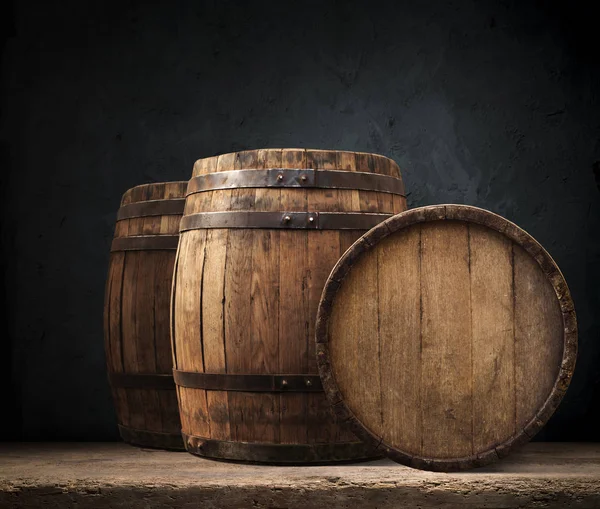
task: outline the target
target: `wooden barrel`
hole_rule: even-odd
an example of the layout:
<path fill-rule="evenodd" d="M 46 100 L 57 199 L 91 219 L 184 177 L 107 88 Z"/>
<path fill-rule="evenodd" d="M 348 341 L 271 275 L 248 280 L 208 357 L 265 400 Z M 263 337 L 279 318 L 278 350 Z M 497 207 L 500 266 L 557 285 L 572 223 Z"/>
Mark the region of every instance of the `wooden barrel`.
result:
<path fill-rule="evenodd" d="M 415 209 L 396 216 L 374 228 L 346 252 L 328 278 L 319 308 L 316 337 L 320 375 L 337 417 L 347 422 L 356 434 L 402 464 L 423 469 L 447 471 L 464 469 L 492 462 L 531 438 L 552 415 L 568 386 L 575 364 L 577 335 L 575 314 L 566 281 L 550 256 L 528 233 L 496 214 L 470 206 L 442 205 Z"/>
<path fill-rule="evenodd" d="M 172 336 L 182 429 L 187 451 L 205 457 L 268 463 L 319 463 L 354 460 L 373 456 L 371 450 L 335 423 L 317 373 L 314 339 L 314 321 L 322 286 L 338 258 L 362 233 L 389 216 L 406 208 L 403 186 L 398 166 L 386 157 L 361 153 L 295 149 L 268 149 L 226 154 L 197 161 L 189 184 L 173 283 Z"/>
<path fill-rule="evenodd" d="M 105 297 L 105 347 L 108 371 L 121 437 L 127 442 L 138 445 L 169 449 L 183 449 L 175 388 L 172 375 L 172 358 L 169 335 L 170 295 L 172 276 L 179 234 L 179 225 L 184 206 L 184 196 L 187 182 L 170 182 L 142 185 L 128 190 L 123 196 L 118 214 L 114 238 L 112 243 Z"/>

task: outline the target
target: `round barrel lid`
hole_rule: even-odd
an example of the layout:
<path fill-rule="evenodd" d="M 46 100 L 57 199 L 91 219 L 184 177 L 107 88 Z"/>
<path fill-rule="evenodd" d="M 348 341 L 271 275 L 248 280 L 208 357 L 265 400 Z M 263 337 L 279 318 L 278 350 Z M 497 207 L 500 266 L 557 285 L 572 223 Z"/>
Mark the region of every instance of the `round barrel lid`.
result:
<path fill-rule="evenodd" d="M 568 287 L 557 265 L 537 241 L 510 221 L 482 209 L 460 205 L 439 205 L 410 210 L 395 216 L 373 228 L 348 249 L 331 272 L 322 295 L 317 318 L 317 359 L 324 388 L 338 420 L 345 421 L 354 433 L 396 461 L 416 468 L 444 471 L 460 470 L 490 463 L 531 438 L 544 425 L 558 405 L 569 384 L 575 364 L 577 341 L 576 318 Z"/>

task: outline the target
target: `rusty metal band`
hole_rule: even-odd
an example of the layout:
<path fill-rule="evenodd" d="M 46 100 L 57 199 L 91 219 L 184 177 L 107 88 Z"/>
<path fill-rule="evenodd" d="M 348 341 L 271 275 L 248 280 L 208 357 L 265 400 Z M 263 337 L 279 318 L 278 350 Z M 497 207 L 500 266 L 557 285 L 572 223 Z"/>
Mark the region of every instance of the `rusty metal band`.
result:
<path fill-rule="evenodd" d="M 156 216 L 169 215 L 182 215 L 184 211 L 185 199 L 166 199 L 164 200 L 153 200 L 133 203 L 122 206 L 118 211 L 117 216 L 117 221 L 130 218 Z"/>
<path fill-rule="evenodd" d="M 122 373 L 113 372 L 108 374 L 109 381 L 113 387 L 124 388 L 151 389 L 175 389 L 175 383 L 172 375 L 168 374 L 145 374 Z"/>
<path fill-rule="evenodd" d="M 387 175 L 365 172 L 288 168 L 273 168 L 269 169 L 252 169 L 236 170 L 204 174 L 191 179 L 188 185 L 186 196 L 201 192 L 226 189 L 247 188 L 322 188 L 345 189 L 384 192 L 404 196 L 405 192 L 403 181 L 399 178 Z"/>
<path fill-rule="evenodd" d="M 113 239 L 111 247 L 111 252 L 120 251 L 143 250 L 176 250 L 178 245 L 179 235 L 152 235 L 150 236 L 142 236 L 120 237 Z"/>
<path fill-rule="evenodd" d="M 392 216 L 392 214 L 371 213 L 329 212 L 270 212 L 237 211 L 233 212 L 210 212 L 194 214 L 183 217 L 180 226 L 180 231 L 199 229 L 224 228 L 292 229 L 339 230 L 368 230 Z"/>
<path fill-rule="evenodd" d="M 225 374 L 190 372 L 178 370 L 173 370 L 175 384 L 182 387 L 212 390 L 247 392 L 322 392 L 323 390 L 319 375 L 285 374 L 276 375 L 258 374 Z"/>
<path fill-rule="evenodd" d="M 137 446 L 185 452 L 185 446 L 181 433 L 170 433 L 141 430 L 128 427 L 119 424 L 118 426 L 120 435 L 123 440 L 128 443 Z"/>
<path fill-rule="evenodd" d="M 380 458 L 383 454 L 361 442 L 348 442 L 317 444 L 279 444 L 238 442 L 210 439 L 182 433 L 187 451 L 197 456 L 250 463 L 260 463 L 288 465 L 301 464 L 319 464 L 364 461 Z"/>

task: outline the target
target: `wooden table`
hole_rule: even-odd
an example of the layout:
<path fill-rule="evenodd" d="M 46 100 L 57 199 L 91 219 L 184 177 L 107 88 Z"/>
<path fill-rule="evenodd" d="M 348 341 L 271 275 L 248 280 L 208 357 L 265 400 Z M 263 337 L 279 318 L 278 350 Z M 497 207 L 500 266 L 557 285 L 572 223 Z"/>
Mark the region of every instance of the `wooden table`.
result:
<path fill-rule="evenodd" d="M 184 453 L 140 449 L 120 443 L 0 443 L 0 508 L 7 508 L 142 508 L 295 508 L 315 509 L 352 508 L 469 508 L 482 507 L 507 509 L 528 507 L 543 508 L 600 508 L 600 444 L 566 443 L 533 443 L 493 466 L 461 473 L 445 474 L 415 470 L 384 460 L 351 465 L 312 467 L 280 467 L 244 465 L 206 460 Z"/>

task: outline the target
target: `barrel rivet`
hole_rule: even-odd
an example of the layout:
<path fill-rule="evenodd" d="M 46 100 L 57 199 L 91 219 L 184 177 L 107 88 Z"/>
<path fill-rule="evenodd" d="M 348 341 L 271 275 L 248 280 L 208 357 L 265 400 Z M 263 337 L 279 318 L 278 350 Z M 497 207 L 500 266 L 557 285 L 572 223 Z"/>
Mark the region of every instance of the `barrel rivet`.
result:
<path fill-rule="evenodd" d="M 277 179 L 278 181 L 282 181 L 284 177 L 283 174 L 278 174 Z"/>
<path fill-rule="evenodd" d="M 306 382 L 305 382 L 307 387 L 313 386 L 312 385 L 312 384 L 311 380 L 306 380 Z"/>
<path fill-rule="evenodd" d="M 314 217 L 312 216 L 311 215 L 308 219 L 310 223 L 314 222 Z"/>
<path fill-rule="evenodd" d="M 302 182 L 305 182 L 307 179 L 308 178 L 304 175 L 303 174 L 300 178 Z"/>
<path fill-rule="evenodd" d="M 285 222 L 289 222 L 291 219 L 292 218 L 288 215 L 285 215 L 287 216 L 283 216 L 285 217 L 283 218 Z"/>
<path fill-rule="evenodd" d="M 288 385 L 288 384 L 287 380 L 283 379 L 281 383 L 282 387 L 283 385 L 284 387 Z"/>

